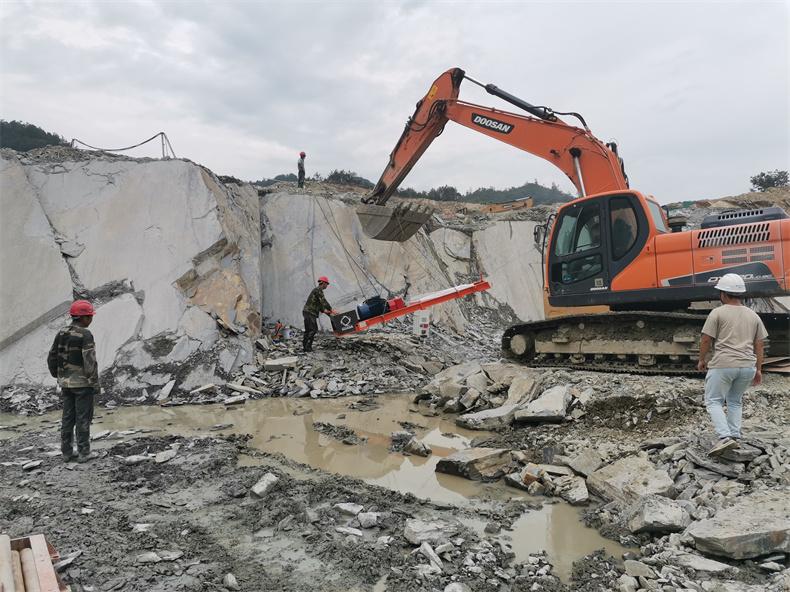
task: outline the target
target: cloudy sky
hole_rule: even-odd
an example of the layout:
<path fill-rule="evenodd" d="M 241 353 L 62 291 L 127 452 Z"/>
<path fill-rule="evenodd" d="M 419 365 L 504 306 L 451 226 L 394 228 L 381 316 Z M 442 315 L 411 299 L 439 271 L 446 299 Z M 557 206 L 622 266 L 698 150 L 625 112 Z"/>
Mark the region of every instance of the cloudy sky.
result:
<path fill-rule="evenodd" d="M 177 153 L 219 173 L 252 180 L 294 170 L 299 149 L 308 152 L 308 174 L 347 168 L 375 181 L 416 102 L 441 72 L 457 65 L 479 80 L 491 82 L 532 103 L 581 112 L 599 139 L 618 141 L 633 187 L 657 196 L 662 202 L 737 194 L 749 189 L 749 176 L 761 171 L 787 167 L 790 162 L 789 2 L 635 2 L 362 1 L 278 2 L 3 2 L 0 7 L 0 118 L 29 121 L 48 130 L 101 147 L 129 146 L 164 129 Z M 421 189 L 450 183 L 463 191 L 480 186 L 507 187 L 535 179 L 573 191 L 568 179 L 546 162 L 450 123 L 403 184 Z M 503 108 L 513 108 L 467 82 L 460 89 L 463 100 Z M 133 154 L 156 156 L 160 149 L 151 143 Z"/>

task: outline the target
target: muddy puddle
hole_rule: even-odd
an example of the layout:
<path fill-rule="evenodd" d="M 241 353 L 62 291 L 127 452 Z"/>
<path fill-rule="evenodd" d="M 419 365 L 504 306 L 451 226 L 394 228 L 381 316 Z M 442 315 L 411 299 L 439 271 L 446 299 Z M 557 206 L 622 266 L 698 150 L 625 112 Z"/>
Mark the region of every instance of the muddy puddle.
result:
<path fill-rule="evenodd" d="M 408 395 L 378 396 L 376 408 L 364 411 L 353 409 L 359 398 L 348 398 L 324 400 L 266 399 L 228 408 L 220 405 L 166 407 L 125 407 L 110 411 L 98 408 L 91 432 L 137 430 L 152 434 L 164 433 L 185 435 L 246 433 L 253 436 L 250 446 L 267 452 L 280 453 L 297 462 L 438 502 L 481 505 L 491 500 L 530 499 L 518 491 L 499 483 L 487 484 L 434 472 L 439 459 L 469 446 L 471 439 L 484 433 L 461 429 L 445 416 L 428 417 L 417 412 Z M 531 553 L 546 551 L 557 575 L 564 579 L 569 578 L 572 561 L 602 547 L 618 558 L 626 549 L 581 524 L 578 509 L 564 503 L 545 503 L 541 509 L 525 512 L 510 531 L 503 531 L 498 537 L 511 543 L 519 561 Z M 417 437 L 431 446 L 433 454 L 427 458 L 403 455 L 389 451 L 391 433 L 404 429 L 400 422 L 409 422 Z M 59 413 L 36 418 L 25 418 L 0 414 L 0 438 L 14 436 L 1 426 L 14 426 L 18 429 L 52 429 L 55 445 Z M 361 440 L 359 444 L 350 445 L 313 427 L 315 422 L 350 428 Z M 483 520 L 467 519 L 466 524 L 481 533 L 487 523 Z M 97 440 L 94 447 L 101 448 L 113 445 L 114 440 Z M 256 464 L 255 457 L 243 457 L 240 464 Z"/>

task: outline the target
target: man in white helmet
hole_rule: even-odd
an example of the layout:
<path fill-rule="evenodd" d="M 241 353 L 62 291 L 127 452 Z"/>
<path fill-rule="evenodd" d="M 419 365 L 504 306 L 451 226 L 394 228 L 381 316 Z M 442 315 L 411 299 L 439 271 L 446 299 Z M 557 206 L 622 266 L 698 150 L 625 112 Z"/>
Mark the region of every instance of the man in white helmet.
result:
<path fill-rule="evenodd" d="M 702 329 L 698 367 L 699 371 L 707 371 L 705 381 L 705 404 L 720 440 L 709 450 L 709 455 L 717 455 L 731 448 L 737 447 L 741 434 L 742 396 L 750 384 L 759 385 L 762 379 L 761 371 L 764 352 L 764 340 L 768 334 L 759 316 L 743 304 L 746 288 L 743 278 L 736 274 L 730 273 L 721 277 L 715 287 L 719 292 L 722 305 L 711 311 Z M 707 361 L 711 348 L 714 355 Z M 726 402 L 726 415 L 723 407 Z"/>

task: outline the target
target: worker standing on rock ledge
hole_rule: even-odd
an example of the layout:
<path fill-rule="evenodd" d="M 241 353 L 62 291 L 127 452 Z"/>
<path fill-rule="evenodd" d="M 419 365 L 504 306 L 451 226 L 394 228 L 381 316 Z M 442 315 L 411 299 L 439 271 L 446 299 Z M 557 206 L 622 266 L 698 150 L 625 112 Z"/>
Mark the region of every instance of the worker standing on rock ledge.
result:
<path fill-rule="evenodd" d="M 85 462 L 96 458 L 96 454 L 90 452 L 90 426 L 93 415 L 94 396 L 99 391 L 99 376 L 93 335 L 87 328 L 92 322 L 95 311 L 91 303 L 85 300 L 77 300 L 70 306 L 71 325 L 60 330 L 57 334 L 48 355 L 47 361 L 50 374 L 57 379 L 62 391 L 63 409 L 61 431 L 61 450 L 64 461 L 68 462 L 74 460 L 73 437 L 76 433 L 78 455 L 75 459 L 79 462 Z"/>
<path fill-rule="evenodd" d="M 764 341 L 768 334 L 759 316 L 741 302 L 746 291 L 745 282 L 739 275 L 730 273 L 721 277 L 715 287 L 720 293 L 721 306 L 711 311 L 702 329 L 698 367 L 699 371 L 707 371 L 705 382 L 705 404 L 720 440 L 709 450 L 709 455 L 716 455 L 737 446 L 741 435 L 742 397 L 749 385 L 760 385 L 762 378 L 761 371 L 764 353 Z M 709 363 L 705 360 L 713 345 L 714 353 Z M 726 401 L 726 415 L 722 407 Z"/>
<path fill-rule="evenodd" d="M 300 154 L 300 157 L 297 163 L 298 173 L 298 188 L 303 188 L 305 179 L 305 160 L 306 154 L 303 150 Z"/>
<path fill-rule="evenodd" d="M 325 275 L 318 278 L 318 286 L 311 291 L 303 308 L 304 328 L 303 345 L 303 349 L 306 353 L 312 351 L 312 347 L 313 341 L 318 330 L 318 317 L 323 313 L 328 315 L 332 314 L 332 310 L 324 295 L 324 291 L 329 285 L 329 280 Z"/>

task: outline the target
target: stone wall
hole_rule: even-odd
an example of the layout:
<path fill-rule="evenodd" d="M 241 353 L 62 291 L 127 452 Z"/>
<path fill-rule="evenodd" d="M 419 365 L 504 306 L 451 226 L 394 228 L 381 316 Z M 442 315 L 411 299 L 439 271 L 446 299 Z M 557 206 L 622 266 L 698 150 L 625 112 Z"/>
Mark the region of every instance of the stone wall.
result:
<path fill-rule="evenodd" d="M 523 320 L 542 319 L 540 255 L 532 244 L 533 222 L 494 222 L 482 230 L 466 232 L 441 227 L 428 234 L 422 231 L 403 243 L 374 241 L 365 235 L 354 212 L 358 196 L 327 196 L 310 193 L 278 192 L 261 197 L 261 210 L 264 226 L 262 259 L 263 295 L 263 315 L 268 320 L 278 320 L 297 326 L 302 326 L 302 307 L 318 276 L 327 275 L 332 280 L 325 296 L 336 310 L 348 310 L 376 292 L 386 297 L 405 294 L 411 297 L 479 279 L 480 273 L 492 281 L 493 289 L 475 300 L 455 301 L 432 308 L 433 321 L 461 334 L 465 331 L 470 313 L 470 302 L 490 310 L 511 309 Z M 321 323 L 325 329 L 329 328 L 328 318 L 322 317 Z"/>
<path fill-rule="evenodd" d="M 47 371 L 45 357 L 57 329 L 68 322 L 67 307 L 74 297 L 88 297 L 98 308 L 92 328 L 97 340 L 100 369 L 127 365 L 137 372 L 167 363 L 174 350 L 179 354 L 170 363 L 182 362 L 196 352 L 219 359 L 218 351 L 210 354 L 220 336 L 217 318 L 236 336 L 223 342 L 223 349 L 234 351 L 233 364 L 251 357 L 250 339 L 260 333 L 260 222 L 256 191 L 250 186 L 224 185 L 208 170 L 186 160 L 138 160 L 66 149 L 50 149 L 21 155 L 5 149 L 0 155 L 0 196 L 3 214 L 0 220 L 0 288 L 3 303 L 0 333 L 0 384 L 55 384 Z M 217 362 L 216 369 L 230 372 L 227 353 L 224 364 Z M 164 375 L 178 369 L 164 368 Z M 109 381 L 122 387 L 122 380 Z"/>

